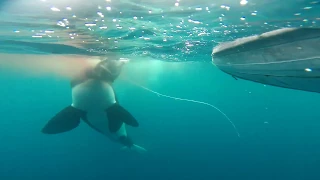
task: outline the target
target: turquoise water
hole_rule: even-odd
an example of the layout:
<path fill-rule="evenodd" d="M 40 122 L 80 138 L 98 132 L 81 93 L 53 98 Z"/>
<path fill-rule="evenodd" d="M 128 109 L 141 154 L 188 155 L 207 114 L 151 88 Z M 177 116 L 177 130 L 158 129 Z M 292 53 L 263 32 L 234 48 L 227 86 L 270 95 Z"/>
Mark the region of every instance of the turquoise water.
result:
<path fill-rule="evenodd" d="M 164 0 L 153 3 L 149 1 L 107 1 L 97 0 L 87 1 L 77 0 L 53 1 L 19 0 L 17 1 L 0 1 L 1 26 L 0 37 L 0 76 L 2 97 L 0 103 L 1 120 L 0 125 L 0 179 L 6 180 L 69 179 L 87 180 L 118 179 L 174 179 L 189 180 L 212 179 L 268 180 L 273 179 L 308 180 L 319 179 L 320 143 L 318 103 L 320 96 L 314 93 L 269 86 L 242 80 L 236 80 L 217 69 L 211 62 L 211 50 L 219 43 L 284 27 L 319 27 L 319 1 L 256 1 L 227 0 L 223 1 L 170 1 Z M 82 123 L 75 130 L 57 135 L 43 135 L 40 130 L 52 116 L 71 103 L 69 76 L 81 64 L 77 63 L 65 69 L 61 68 L 64 62 L 80 62 L 84 58 L 90 58 L 94 56 L 105 56 L 115 58 L 129 58 L 130 62 L 125 67 L 122 74 L 114 84 L 120 103 L 130 111 L 140 122 L 140 128 L 127 128 L 135 142 L 149 150 L 144 154 L 121 151 L 119 146 Z M 240 139 L 229 121 L 215 109 L 204 104 L 176 100 L 147 91 L 144 87 L 165 95 L 209 103 L 219 108 L 232 120 L 240 134 Z"/>

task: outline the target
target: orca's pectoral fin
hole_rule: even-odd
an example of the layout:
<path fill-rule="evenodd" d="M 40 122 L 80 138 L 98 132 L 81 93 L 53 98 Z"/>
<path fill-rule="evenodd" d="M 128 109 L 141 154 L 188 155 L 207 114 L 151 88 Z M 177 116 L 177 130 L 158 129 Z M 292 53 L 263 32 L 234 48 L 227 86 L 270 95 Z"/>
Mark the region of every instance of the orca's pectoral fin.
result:
<path fill-rule="evenodd" d="M 49 134 L 56 134 L 69 131 L 75 128 L 79 125 L 80 121 L 80 119 L 84 117 L 86 115 L 84 111 L 77 109 L 71 106 L 68 106 L 55 115 L 44 127 L 42 130 L 42 133 Z"/>
<path fill-rule="evenodd" d="M 115 132 L 121 127 L 122 123 L 135 127 L 139 127 L 139 123 L 137 121 L 130 113 L 117 103 L 116 103 L 109 108 L 106 111 L 109 123 L 109 129 L 111 132 Z"/>

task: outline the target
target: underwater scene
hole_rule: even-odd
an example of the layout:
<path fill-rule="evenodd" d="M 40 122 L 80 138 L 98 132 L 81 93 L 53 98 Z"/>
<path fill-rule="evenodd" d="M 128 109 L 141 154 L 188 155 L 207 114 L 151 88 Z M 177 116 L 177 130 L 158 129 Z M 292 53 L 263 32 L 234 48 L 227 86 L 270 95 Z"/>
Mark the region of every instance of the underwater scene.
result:
<path fill-rule="evenodd" d="M 320 1 L 312 0 L 99 0 L 0 0 L 0 70 L 1 94 L 0 107 L 0 180 L 208 180 L 320 180 Z"/>

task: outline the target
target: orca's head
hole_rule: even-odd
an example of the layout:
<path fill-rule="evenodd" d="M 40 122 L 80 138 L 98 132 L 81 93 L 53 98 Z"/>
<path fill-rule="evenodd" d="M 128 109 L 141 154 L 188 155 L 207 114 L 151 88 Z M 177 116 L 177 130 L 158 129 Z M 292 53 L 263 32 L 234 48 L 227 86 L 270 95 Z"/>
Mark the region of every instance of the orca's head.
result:
<path fill-rule="evenodd" d="M 103 60 L 96 65 L 95 70 L 96 74 L 98 74 L 100 78 L 112 81 L 112 82 L 120 75 L 123 65 L 127 63 L 129 61 L 126 59 L 122 59 L 116 60 L 107 59 Z"/>

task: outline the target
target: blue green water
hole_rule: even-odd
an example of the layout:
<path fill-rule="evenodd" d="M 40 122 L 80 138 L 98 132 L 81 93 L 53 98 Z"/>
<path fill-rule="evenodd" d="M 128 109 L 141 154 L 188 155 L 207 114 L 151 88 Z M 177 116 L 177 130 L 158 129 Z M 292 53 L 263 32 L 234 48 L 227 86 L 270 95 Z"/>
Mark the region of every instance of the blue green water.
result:
<path fill-rule="evenodd" d="M 211 62 L 211 49 L 219 43 L 284 27 L 318 27 L 320 18 L 319 9 L 319 1 L 268 1 L 248 0 L 247 4 L 241 5 L 240 0 L 210 1 L 179 1 L 179 6 L 175 6 L 176 1 L 161 0 L 156 3 L 130 0 L 122 1 L 50 1 L 23 0 L 19 1 L 0 1 L 1 28 L 0 35 L 0 71 L 1 93 L 0 110 L 1 114 L 0 127 L 0 180 L 54 180 L 58 179 L 97 180 L 113 179 L 196 180 L 208 179 L 227 180 L 235 179 L 244 180 L 315 180 L 319 179 L 320 150 L 319 94 L 269 86 L 242 80 L 236 80 L 217 69 Z M 51 136 L 42 134 L 41 129 L 51 117 L 71 102 L 69 79 L 36 64 L 32 65 L 26 58 L 31 53 L 36 60 L 39 54 L 46 55 L 41 61 L 46 61 L 48 57 L 95 56 L 103 55 L 120 58 L 130 58 L 130 63 L 124 69 L 123 75 L 145 87 L 166 95 L 206 102 L 218 107 L 233 121 L 242 137 L 239 138 L 231 125 L 221 113 L 206 105 L 171 99 L 154 94 L 121 78 L 114 85 L 120 102 L 137 118 L 140 124 L 139 128 L 127 128 L 135 142 L 149 150 L 144 154 L 121 151 L 118 146 L 83 123 L 75 129 L 69 132 Z M 60 11 L 51 11 L 52 7 L 60 8 Z M 96 26 L 84 26 L 93 22 Z M 97 12 L 103 13 L 105 17 L 100 17 Z M 68 19 L 68 24 L 62 19 Z"/>

